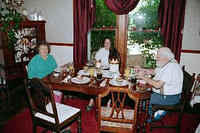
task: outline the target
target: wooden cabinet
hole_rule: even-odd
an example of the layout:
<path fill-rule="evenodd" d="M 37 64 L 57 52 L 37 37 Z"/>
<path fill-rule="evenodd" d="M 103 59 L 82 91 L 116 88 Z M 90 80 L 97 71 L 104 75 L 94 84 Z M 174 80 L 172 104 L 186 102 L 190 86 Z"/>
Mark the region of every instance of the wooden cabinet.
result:
<path fill-rule="evenodd" d="M 11 47 L 8 46 L 8 44 L 7 33 L 0 33 L 0 64 L 3 64 L 5 71 L 5 78 L 8 80 L 18 78 L 18 77 L 23 78 L 26 76 L 24 65 L 28 63 L 31 58 L 35 55 L 35 49 L 38 43 L 46 40 L 45 35 L 45 21 L 24 21 L 20 24 L 20 28 L 16 33 L 17 41 L 18 42 Z"/>

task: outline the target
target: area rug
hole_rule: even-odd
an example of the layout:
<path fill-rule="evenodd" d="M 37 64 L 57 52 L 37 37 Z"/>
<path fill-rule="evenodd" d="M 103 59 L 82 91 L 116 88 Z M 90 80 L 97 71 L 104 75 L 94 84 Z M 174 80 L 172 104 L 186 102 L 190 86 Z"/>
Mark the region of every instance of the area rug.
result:
<path fill-rule="evenodd" d="M 88 101 L 86 100 L 75 98 L 71 98 L 69 99 L 65 99 L 64 102 L 65 104 L 70 105 L 74 107 L 80 108 L 82 112 L 82 133 L 97 133 L 97 122 L 95 114 L 95 108 L 92 110 L 88 112 L 85 109 L 85 108 L 88 103 Z M 31 116 L 29 111 L 28 108 L 27 108 L 22 111 L 22 112 L 18 114 L 10 120 L 7 123 L 4 127 L 2 132 L 5 133 L 32 133 L 32 125 Z M 200 123 L 200 115 L 186 114 L 184 114 L 181 127 L 181 133 L 194 133 L 196 128 L 197 128 L 198 123 Z M 175 122 L 177 118 L 177 114 L 169 114 L 171 115 L 167 115 L 164 122 L 167 123 L 171 123 Z M 154 129 L 152 133 L 175 133 L 176 131 L 172 129 Z M 77 125 L 75 122 L 71 127 L 72 133 L 76 133 L 77 131 Z M 37 128 L 37 133 L 40 133 L 42 130 L 42 128 Z M 149 133 L 149 127 L 147 127 L 147 132 Z M 50 131 L 47 133 L 51 133 Z"/>

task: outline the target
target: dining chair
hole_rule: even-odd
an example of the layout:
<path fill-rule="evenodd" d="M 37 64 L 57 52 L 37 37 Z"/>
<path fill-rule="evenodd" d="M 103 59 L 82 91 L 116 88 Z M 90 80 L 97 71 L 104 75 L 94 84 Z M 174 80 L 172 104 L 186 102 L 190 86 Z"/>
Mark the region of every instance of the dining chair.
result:
<path fill-rule="evenodd" d="M 195 80 L 194 85 L 192 89 L 192 95 L 190 103 L 191 107 L 192 105 L 192 110 L 195 112 L 199 112 L 200 102 L 200 74 L 198 74 Z"/>
<path fill-rule="evenodd" d="M 44 132 L 50 130 L 58 133 L 63 130 L 65 129 L 71 124 L 76 121 L 78 122 L 78 132 L 80 133 L 81 131 L 81 113 L 80 109 L 66 105 L 58 103 L 56 103 L 53 97 L 53 93 L 52 89 L 50 85 L 46 85 L 41 79 L 34 78 L 30 80 L 28 84 L 26 80 L 25 81 L 25 87 L 29 103 L 29 106 L 32 118 L 33 126 L 33 132 L 36 133 L 37 126 L 43 127 L 45 129 Z"/>
<path fill-rule="evenodd" d="M 186 104 L 189 100 L 188 98 L 189 94 L 194 82 L 195 76 L 195 74 L 191 75 L 183 68 L 183 86 L 182 91 L 181 98 L 179 103 L 174 105 L 163 105 L 153 104 L 152 107 L 153 115 L 156 111 L 160 110 L 164 110 L 170 113 L 177 112 L 178 112 L 178 118 L 177 122 L 173 125 L 167 125 L 163 122 L 164 118 L 159 121 L 152 121 L 150 124 L 150 130 L 151 132 L 153 128 L 175 128 L 177 133 L 180 133 L 180 129 L 182 117 L 183 117 L 184 109 L 184 108 Z M 160 125 L 156 125 L 156 122 L 160 122 L 162 124 Z"/>
<path fill-rule="evenodd" d="M 143 127 L 144 122 L 147 117 L 149 101 L 150 97 L 150 93 L 145 94 L 140 96 L 135 93 L 135 95 L 131 89 L 118 87 L 111 87 L 111 86 L 102 93 L 98 95 L 98 101 L 97 99 L 98 105 L 98 131 L 119 133 L 130 133 L 137 132 L 137 130 L 141 130 L 141 128 L 146 129 Z M 103 101 L 107 96 L 111 96 L 111 106 L 103 106 Z M 127 105 L 126 106 L 125 102 L 128 98 L 129 100 L 129 104 Z M 144 118 L 142 122 L 142 119 L 139 118 Z"/>
<path fill-rule="evenodd" d="M 10 103 L 11 103 L 10 94 L 10 90 L 9 90 L 7 81 L 6 80 L 5 73 L 4 69 L 5 70 L 4 66 L 0 64 L 0 112 L 4 112 L 11 108 Z"/>

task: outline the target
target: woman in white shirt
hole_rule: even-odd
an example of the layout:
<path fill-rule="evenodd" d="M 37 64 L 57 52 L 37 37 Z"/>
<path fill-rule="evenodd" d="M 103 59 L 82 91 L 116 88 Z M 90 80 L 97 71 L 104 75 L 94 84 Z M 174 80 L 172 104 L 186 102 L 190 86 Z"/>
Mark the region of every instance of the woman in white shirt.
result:
<path fill-rule="evenodd" d="M 104 43 L 104 47 L 99 49 L 97 52 L 95 56 L 95 60 L 98 61 L 100 61 L 102 66 L 108 66 L 109 64 L 109 53 L 111 46 L 111 40 L 109 38 L 105 38 Z"/>
<path fill-rule="evenodd" d="M 95 56 L 95 60 L 101 62 L 101 66 L 105 67 L 108 66 L 109 66 L 109 55 L 110 51 L 109 53 L 111 46 L 111 42 L 110 38 L 105 38 L 104 41 L 104 47 L 99 49 L 96 54 Z M 94 105 L 94 99 L 90 99 L 89 103 L 86 108 L 87 111 L 90 111 Z"/>

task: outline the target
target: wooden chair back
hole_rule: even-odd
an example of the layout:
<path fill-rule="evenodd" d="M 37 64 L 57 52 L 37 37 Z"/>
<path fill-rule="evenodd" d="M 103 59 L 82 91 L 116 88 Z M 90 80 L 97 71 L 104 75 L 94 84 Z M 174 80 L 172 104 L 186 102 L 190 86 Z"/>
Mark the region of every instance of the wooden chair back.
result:
<path fill-rule="evenodd" d="M 42 80 L 37 78 L 32 78 L 34 79 L 29 80 L 29 83 L 25 82 L 26 87 L 25 87 L 28 98 L 29 104 L 31 111 L 32 119 L 37 119 L 42 121 L 48 123 L 48 121 L 44 121 L 44 120 L 38 117 L 36 117 L 36 113 L 39 113 L 55 120 L 55 124 L 59 124 L 57 111 L 56 108 L 55 102 L 53 97 L 53 93 L 51 88 L 45 84 L 44 84 Z M 48 112 L 47 113 L 46 106 L 47 104 L 51 103 L 52 109 L 53 110 L 52 113 Z"/>
<path fill-rule="evenodd" d="M 195 80 L 194 85 L 192 91 L 192 98 L 195 96 L 200 96 L 200 74 L 198 74 Z"/>
<path fill-rule="evenodd" d="M 172 125 L 167 125 L 169 124 L 165 125 L 162 120 L 161 118 L 162 125 L 152 125 L 154 124 L 150 123 L 150 130 L 152 130 L 152 128 L 175 128 L 177 133 L 181 132 L 180 131 L 181 122 L 184 111 L 186 104 L 190 99 L 190 91 L 192 88 L 195 78 L 195 74 L 191 75 L 186 71 L 185 72 L 185 67 L 183 67 L 183 85 L 182 89 L 181 98 L 179 103 L 174 105 L 162 105 L 156 104 L 152 105 L 152 111 L 155 112 L 158 110 L 164 110 L 170 112 L 179 112 L 178 117 L 178 122 L 177 120 L 176 124 Z"/>
<path fill-rule="evenodd" d="M 186 70 L 185 72 L 185 69 L 183 69 L 183 77 L 184 75 L 183 80 L 183 84 L 181 98 L 181 102 L 184 104 L 188 101 L 190 100 L 190 95 L 191 97 L 190 92 L 193 86 L 195 79 L 195 73 L 191 74 L 193 75 L 189 74 Z"/>
<path fill-rule="evenodd" d="M 118 132 L 135 132 L 136 128 L 137 120 L 138 116 L 138 112 L 137 112 L 139 107 L 140 101 L 141 98 L 133 94 L 133 91 L 127 88 L 113 87 L 109 87 L 107 90 L 102 93 L 98 95 L 98 125 L 99 131 Z M 109 107 L 103 107 L 102 105 L 102 101 L 104 97 L 108 96 L 109 94 L 111 98 L 111 106 Z M 129 106 L 125 105 L 125 102 L 128 97 L 131 102 L 129 102 Z M 150 97 L 149 95 L 147 96 L 144 95 L 144 99 L 149 99 Z M 148 105 L 143 107 L 144 110 L 148 110 Z"/>

